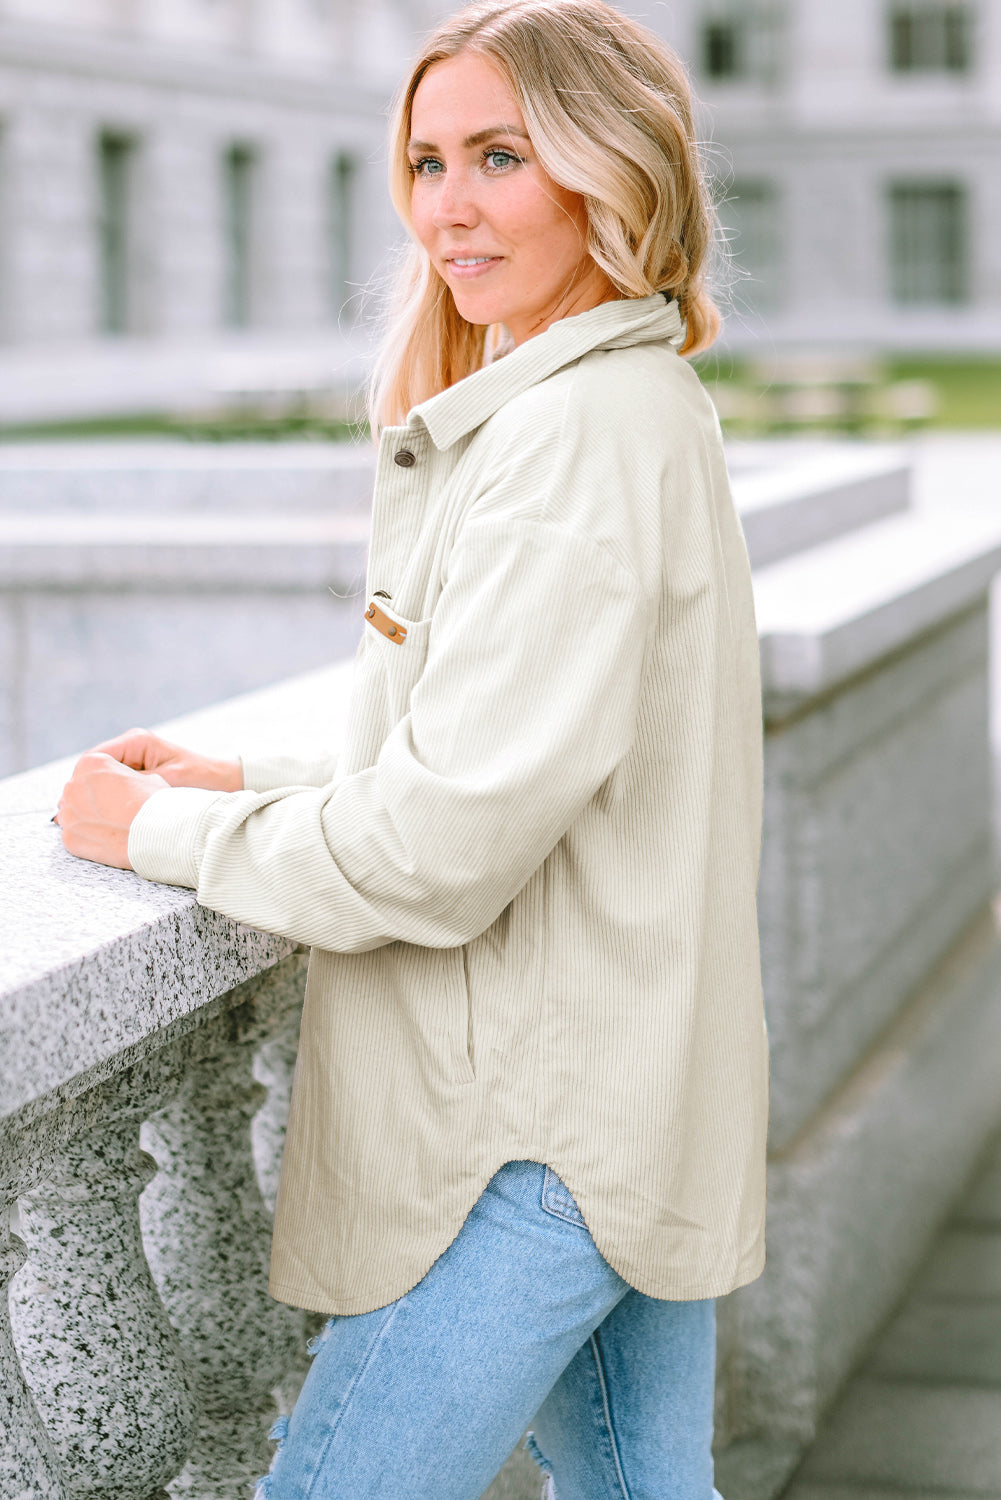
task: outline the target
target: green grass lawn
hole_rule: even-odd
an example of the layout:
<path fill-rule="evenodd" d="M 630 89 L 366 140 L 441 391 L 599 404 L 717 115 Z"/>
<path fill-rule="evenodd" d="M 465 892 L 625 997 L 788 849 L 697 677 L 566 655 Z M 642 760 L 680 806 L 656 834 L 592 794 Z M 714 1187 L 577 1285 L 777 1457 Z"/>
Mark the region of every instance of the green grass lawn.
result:
<path fill-rule="evenodd" d="M 915 429 L 1001 429 L 1001 358 L 947 358 L 926 356 L 855 362 L 865 374 L 853 384 L 819 378 L 799 384 L 789 370 L 783 373 L 781 356 L 762 365 L 711 351 L 694 362 L 718 404 L 724 430 L 735 437 L 795 432 L 849 432 L 886 437 Z M 99 439 L 160 436 L 192 441 L 338 441 L 367 435 L 367 427 L 315 414 L 277 416 L 247 410 L 235 414 L 197 417 L 161 413 L 0 427 L 0 441 Z M 832 372 L 839 356 L 830 356 Z"/>
<path fill-rule="evenodd" d="M 829 378 L 824 379 L 824 354 L 806 364 L 808 375 L 780 356 L 759 363 L 710 353 L 695 363 L 717 402 L 724 429 L 734 435 L 762 436 L 778 432 L 853 432 L 880 436 L 920 429 L 1001 429 L 1001 358 L 894 357 L 879 361 L 845 359 L 831 354 Z"/>
<path fill-rule="evenodd" d="M 888 377 L 893 380 L 926 380 L 935 388 L 939 403 L 938 413 L 929 425 L 940 428 L 1001 428 L 1001 359 L 968 359 L 949 361 L 915 358 L 891 360 L 887 365 Z"/>
<path fill-rule="evenodd" d="M 182 417 L 159 413 L 0 426 L 0 441 L 45 441 L 107 439 L 141 437 L 162 437 L 192 441 L 226 442 L 241 441 L 339 441 L 366 434 L 367 429 L 341 420 L 309 415 L 276 417 L 249 411 L 230 416 Z"/>

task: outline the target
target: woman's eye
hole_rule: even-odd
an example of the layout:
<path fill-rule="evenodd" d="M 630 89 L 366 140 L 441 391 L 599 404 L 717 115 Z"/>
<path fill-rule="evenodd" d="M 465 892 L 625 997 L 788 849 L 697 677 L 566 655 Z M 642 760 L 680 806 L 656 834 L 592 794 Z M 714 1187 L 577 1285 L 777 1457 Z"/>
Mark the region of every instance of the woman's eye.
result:
<path fill-rule="evenodd" d="M 440 174 L 443 167 L 439 159 L 424 157 L 410 164 L 411 175 L 427 177 Z"/>
<path fill-rule="evenodd" d="M 522 159 L 512 152 L 501 149 L 496 149 L 485 152 L 484 160 L 490 170 L 499 171 L 506 170 L 511 164 L 520 162 Z"/>

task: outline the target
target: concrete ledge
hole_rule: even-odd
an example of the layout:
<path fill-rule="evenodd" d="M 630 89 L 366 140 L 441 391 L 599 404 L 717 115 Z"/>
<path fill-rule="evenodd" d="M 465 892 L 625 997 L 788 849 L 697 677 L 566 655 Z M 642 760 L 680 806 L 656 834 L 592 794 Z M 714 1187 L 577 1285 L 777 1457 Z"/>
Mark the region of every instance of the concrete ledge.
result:
<path fill-rule="evenodd" d="M 983 602 L 859 677 L 800 716 L 770 729 L 765 742 L 765 809 L 759 911 L 766 1003 L 771 1034 L 772 1103 L 770 1137 L 774 1150 L 783 1146 L 866 1051 L 900 1004 L 996 889 L 989 838 L 991 768 L 987 732 L 988 622 Z"/>
<path fill-rule="evenodd" d="M 366 515 L 251 516 L 189 515 L 144 516 L 88 515 L 55 512 L 39 517 L 0 513 L 0 589 L 76 589 L 89 591 L 111 587 L 122 593 L 152 586 L 173 588 L 185 593 L 202 590 L 276 588 L 300 594 L 330 585 L 354 592 L 362 589 L 370 526 Z"/>
<path fill-rule="evenodd" d="M 766 1431 L 773 1443 L 809 1443 L 819 1417 L 874 1332 L 893 1309 L 1001 1116 L 996 1060 L 1001 1053 L 1001 906 L 998 902 L 968 929 L 824 1110 L 769 1167 L 769 1260 L 762 1279 L 721 1302 L 721 1347 L 730 1378 L 727 1429 L 734 1438 L 752 1439 Z"/>
<path fill-rule="evenodd" d="M 740 514 L 752 567 L 760 568 L 907 509 L 910 498 L 910 464 L 901 450 L 831 444 L 772 467 L 744 472 L 739 469 L 732 475 L 732 493 Z"/>
<path fill-rule="evenodd" d="M 0 445 L 0 510 L 36 517 L 53 512 L 79 517 L 109 513 L 124 521 L 142 515 L 239 512 L 239 521 L 263 511 L 278 519 L 285 514 L 330 516 L 369 513 L 374 475 L 375 448 L 370 442 L 264 442 L 214 443 L 173 440 L 120 440 L 110 441 L 20 442 Z M 31 351 L 42 375 L 56 356 Z M 98 351 L 110 365 L 127 357 L 120 351 Z M 170 347 L 159 349 L 159 359 L 170 361 Z M 176 352 L 177 359 L 189 352 L 185 347 Z M 13 357 L 8 349 L 4 358 L 8 365 Z M 225 358 L 224 347 L 216 357 Z"/>
<path fill-rule="evenodd" d="M 885 520 L 758 571 L 754 580 L 756 610 L 761 641 L 763 686 L 767 719 L 777 722 L 964 609 L 986 591 L 1001 562 L 1001 520 L 960 509 L 949 515 L 902 515 Z"/>

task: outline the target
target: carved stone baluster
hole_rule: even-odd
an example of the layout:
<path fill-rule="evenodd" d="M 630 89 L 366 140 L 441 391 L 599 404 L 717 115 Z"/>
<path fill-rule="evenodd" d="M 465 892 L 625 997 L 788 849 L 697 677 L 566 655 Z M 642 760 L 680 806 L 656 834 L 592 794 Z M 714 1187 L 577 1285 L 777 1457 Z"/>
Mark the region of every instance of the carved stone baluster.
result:
<path fill-rule="evenodd" d="M 271 1299 L 267 1291 L 271 1219 L 259 1189 L 251 1143 L 251 1120 L 266 1092 L 252 1077 L 253 1044 L 230 1045 L 215 1057 L 192 1065 L 177 1096 L 146 1123 L 144 1139 L 161 1168 L 142 1200 L 142 1219 L 150 1263 L 196 1382 L 198 1405 L 204 1416 L 188 1466 L 178 1486 L 201 1496 L 235 1494 L 250 1474 L 266 1468 L 271 1457 L 265 1434 L 275 1414 L 274 1393 L 296 1361 L 304 1335 L 304 1315 Z"/>
<path fill-rule="evenodd" d="M 29 1259 L 11 1286 L 11 1324 L 21 1365 L 71 1493 L 148 1500 L 167 1494 L 162 1487 L 181 1470 L 190 1445 L 194 1419 L 193 1400 L 178 1341 L 164 1311 L 143 1252 L 137 1207 L 138 1196 L 155 1171 L 155 1164 L 139 1148 L 137 1123 L 110 1119 L 100 1131 L 65 1148 L 46 1178 L 20 1199 L 20 1226 Z"/>
<path fill-rule="evenodd" d="M 65 1500 L 66 1492 L 60 1480 L 55 1452 L 39 1420 L 33 1399 L 25 1383 L 12 1339 L 8 1309 L 8 1285 L 25 1258 L 23 1243 L 10 1234 L 7 1205 L 0 1203 L 0 1432 L 2 1439 L 0 1450 L 0 1494 L 7 1500 Z"/>

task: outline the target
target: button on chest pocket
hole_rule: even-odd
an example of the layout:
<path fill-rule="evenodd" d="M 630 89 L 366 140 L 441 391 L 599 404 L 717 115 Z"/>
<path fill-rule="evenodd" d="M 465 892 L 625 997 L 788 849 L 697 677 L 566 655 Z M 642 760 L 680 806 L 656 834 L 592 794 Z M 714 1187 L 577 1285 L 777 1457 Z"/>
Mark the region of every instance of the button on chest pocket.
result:
<path fill-rule="evenodd" d="M 367 603 L 364 611 L 366 634 L 369 638 L 367 648 L 380 663 L 387 691 L 387 706 L 391 721 L 394 725 L 408 713 L 411 692 L 422 674 L 426 660 L 431 621 L 430 617 L 419 621 L 406 618 L 393 609 L 386 599 L 373 597 Z"/>

